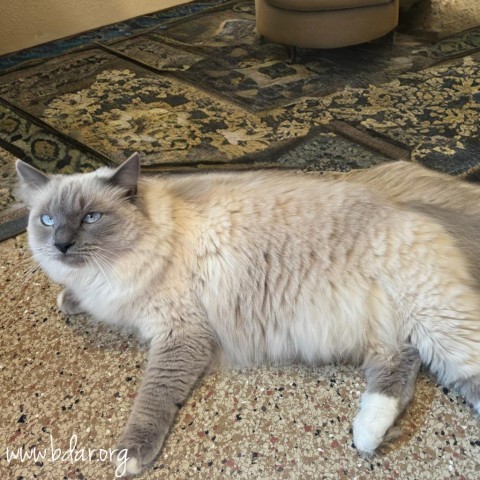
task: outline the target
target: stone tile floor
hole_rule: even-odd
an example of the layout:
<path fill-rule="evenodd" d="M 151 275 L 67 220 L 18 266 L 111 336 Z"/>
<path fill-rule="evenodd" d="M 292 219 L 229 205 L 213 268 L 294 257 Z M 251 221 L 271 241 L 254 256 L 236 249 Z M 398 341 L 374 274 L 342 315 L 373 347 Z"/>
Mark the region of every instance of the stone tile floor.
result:
<path fill-rule="evenodd" d="M 183 479 L 345 479 L 480 479 L 480 422 L 456 393 L 436 384 L 433 378 L 424 374 L 420 376 L 414 401 L 399 423 L 402 430 L 400 437 L 372 458 L 361 458 L 352 445 L 351 425 L 365 384 L 360 370 L 352 366 L 340 365 L 312 368 L 297 366 L 216 372 L 205 379 L 181 411 L 165 447 L 154 465 L 142 478 Z M 66 318 L 56 309 L 55 300 L 59 288 L 32 267 L 24 234 L 0 244 L 0 290 L 2 294 L 0 348 L 0 479 L 112 479 L 116 472 L 108 461 L 109 451 L 125 423 L 141 378 L 147 350 L 132 337 L 106 328 L 82 316 Z M 32 454 L 45 453 L 45 458 L 13 459 L 6 457 L 19 449 Z"/>

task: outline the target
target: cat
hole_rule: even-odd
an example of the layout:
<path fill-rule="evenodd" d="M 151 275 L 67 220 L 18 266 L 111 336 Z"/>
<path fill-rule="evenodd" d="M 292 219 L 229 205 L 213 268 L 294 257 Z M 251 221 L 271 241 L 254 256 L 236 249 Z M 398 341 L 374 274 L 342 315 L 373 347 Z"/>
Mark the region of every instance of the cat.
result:
<path fill-rule="evenodd" d="M 444 384 L 456 386 L 476 411 L 480 412 L 480 300 L 477 275 L 456 228 L 447 221 L 421 209 L 426 206 L 444 212 L 454 211 L 460 204 L 447 204 L 460 192 L 472 199 L 467 216 L 475 217 L 477 188 L 440 175 L 425 173 L 425 178 L 434 178 L 450 190 L 445 207 L 436 203 L 436 193 L 427 194 L 415 187 L 419 171 L 395 194 L 395 168 L 410 172 L 411 166 L 390 164 L 333 180 L 321 176 L 271 171 L 142 177 L 137 153 L 115 169 L 104 167 L 92 173 L 48 176 L 18 159 L 19 194 L 30 208 L 28 231 L 31 254 L 52 280 L 66 287 L 58 296 L 58 305 L 65 314 L 88 313 L 101 322 L 135 330 L 150 345 L 146 370 L 125 429 L 119 439 L 117 449 L 129 451 L 125 474 L 139 474 L 157 458 L 178 410 L 218 355 L 234 365 L 241 366 L 302 361 L 312 365 L 346 360 L 363 366 L 367 382 L 353 426 L 353 442 L 361 454 L 372 454 L 388 436 L 395 421 L 413 397 L 416 378 L 421 362 Z"/>

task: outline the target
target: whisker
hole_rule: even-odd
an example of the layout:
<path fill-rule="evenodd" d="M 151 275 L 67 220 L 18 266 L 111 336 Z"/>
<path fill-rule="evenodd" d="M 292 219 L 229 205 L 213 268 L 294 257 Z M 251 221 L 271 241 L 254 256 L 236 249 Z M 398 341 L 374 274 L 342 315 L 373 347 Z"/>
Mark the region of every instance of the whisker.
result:
<path fill-rule="evenodd" d="M 113 263 L 106 257 L 102 254 L 98 252 L 95 252 L 95 255 L 92 256 L 98 260 L 99 264 L 101 264 L 114 276 L 118 283 L 121 283 L 121 279 L 115 271 Z"/>
<path fill-rule="evenodd" d="M 7 283 L 5 293 L 10 292 L 15 289 L 22 291 L 31 283 L 35 275 L 41 275 L 42 271 L 41 265 L 41 261 L 45 261 L 48 254 L 43 252 L 38 255 L 38 259 L 27 254 L 27 255 L 19 260 L 16 267 L 16 272 L 9 278 L 12 280 Z"/>
<path fill-rule="evenodd" d="M 88 257 L 91 259 L 98 268 L 102 274 L 108 285 L 111 290 L 113 290 L 113 285 L 112 285 L 108 276 L 104 270 L 98 257 L 92 256 Z"/>
<path fill-rule="evenodd" d="M 114 260 L 115 264 L 121 265 L 126 267 L 128 265 L 123 262 L 118 261 L 117 258 L 121 258 L 119 257 L 121 256 L 117 253 L 99 246 L 97 245 L 92 245 L 91 248 L 93 252 L 97 253 L 102 252 L 106 252 L 107 255 L 103 254 L 103 255 L 107 260 L 107 258 L 111 261 L 109 257 L 113 255 L 115 257 L 116 257 Z"/>

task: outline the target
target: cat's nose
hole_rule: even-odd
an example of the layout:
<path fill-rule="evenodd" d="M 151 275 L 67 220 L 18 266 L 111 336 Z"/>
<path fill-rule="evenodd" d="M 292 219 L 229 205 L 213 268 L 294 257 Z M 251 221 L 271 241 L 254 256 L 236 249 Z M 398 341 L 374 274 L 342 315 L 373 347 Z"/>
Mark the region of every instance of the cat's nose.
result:
<path fill-rule="evenodd" d="M 66 254 L 69 249 L 75 242 L 55 242 L 54 245 L 61 253 Z"/>

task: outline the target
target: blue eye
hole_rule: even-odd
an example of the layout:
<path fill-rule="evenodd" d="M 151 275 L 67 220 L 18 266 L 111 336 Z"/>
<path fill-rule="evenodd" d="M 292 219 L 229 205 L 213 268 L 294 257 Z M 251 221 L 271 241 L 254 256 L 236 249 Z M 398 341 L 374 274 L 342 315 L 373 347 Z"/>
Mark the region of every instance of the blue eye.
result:
<path fill-rule="evenodd" d="M 84 223 L 91 224 L 95 223 L 101 218 L 102 214 L 98 212 L 90 212 L 85 215 L 82 220 Z"/>
<path fill-rule="evenodd" d="M 40 218 L 43 225 L 48 226 L 53 226 L 54 224 L 54 219 L 50 216 L 46 214 L 45 214 L 40 217 Z"/>

